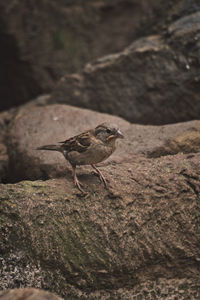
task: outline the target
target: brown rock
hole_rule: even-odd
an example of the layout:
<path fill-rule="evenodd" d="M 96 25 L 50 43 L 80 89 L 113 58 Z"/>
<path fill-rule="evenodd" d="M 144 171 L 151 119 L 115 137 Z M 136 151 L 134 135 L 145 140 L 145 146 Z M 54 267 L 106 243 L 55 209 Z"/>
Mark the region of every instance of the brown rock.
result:
<path fill-rule="evenodd" d="M 7 143 L 9 158 L 9 181 L 18 181 L 24 179 L 30 179 L 32 180 L 41 178 L 45 179 L 60 176 L 65 176 L 69 169 L 71 170 L 70 166 L 62 155 L 58 152 L 40 151 L 35 150 L 37 147 L 45 144 L 53 144 L 92 128 L 106 121 L 110 121 L 118 124 L 123 132 L 129 125 L 128 122 L 116 117 L 87 110 L 77 108 L 65 105 L 49 105 L 51 106 L 35 107 L 26 107 L 19 110 L 10 127 L 7 137 Z"/>
<path fill-rule="evenodd" d="M 1 109 L 6 109 L 12 105 L 16 105 L 29 100 L 42 92 L 50 90 L 58 79 L 67 71 L 69 73 L 79 70 L 84 64 L 90 60 L 109 53 L 120 50 L 131 42 L 137 31 L 141 29 L 141 24 L 150 21 L 156 13 L 158 5 L 163 13 L 161 14 L 166 16 L 166 9 L 171 6 L 164 2 L 162 4 L 155 5 L 154 1 L 144 1 L 135 3 L 135 0 L 119 1 L 92 1 L 86 0 L 66 1 L 58 0 L 56 4 L 50 1 L 46 1 L 44 5 L 38 2 L 32 1 L 29 3 L 18 1 L 11 4 L 6 1 L 1 1 L 0 6 L 1 31 L 0 34 L 1 48 L 0 53 L 1 61 L 0 80 L 1 90 L 0 99 L 7 99 L 1 103 Z"/>
<path fill-rule="evenodd" d="M 4 182 L 7 176 L 8 172 L 8 159 L 7 150 L 6 146 L 2 143 L 0 143 L 0 182 Z"/>
<path fill-rule="evenodd" d="M 61 298 L 49 292 L 35 289 L 33 288 L 26 288 L 24 289 L 20 289 L 8 290 L 0 291 L 0 296 L 1 300 L 61 300 Z"/>
<path fill-rule="evenodd" d="M 172 125 L 158 126 L 149 126 L 135 125 L 116 117 L 64 105 L 55 105 L 35 107 L 33 103 L 20 109 L 10 124 L 6 135 L 10 166 L 10 178 L 16 181 L 25 178 L 37 179 L 53 177 L 54 179 L 43 181 L 24 181 L 14 184 L 0 184 L 0 264 L 0 288 L 4 289 L 29 286 L 46 289 L 59 295 L 66 299 L 132 299 L 147 296 L 151 299 L 161 298 L 196 299 L 200 298 L 199 263 L 200 252 L 199 239 L 199 219 L 200 209 L 199 198 L 200 164 L 199 143 L 200 121 L 194 121 Z M 105 189 L 86 166 L 79 173 L 80 179 L 88 193 L 85 197 L 81 196 L 75 187 L 67 168 L 67 163 L 59 153 L 47 152 L 38 152 L 33 149 L 42 144 L 57 142 L 91 127 L 106 120 L 111 120 L 118 123 L 126 137 L 111 158 L 100 166 L 108 182 L 108 190 Z M 65 177 L 55 178 L 61 175 Z"/>
<path fill-rule="evenodd" d="M 199 68 L 200 62 L 199 58 L 200 46 L 199 40 L 200 16 L 200 12 L 195 13 L 195 14 L 182 18 L 169 26 L 166 35 L 156 35 L 143 38 L 136 41 L 123 51 L 116 54 L 103 57 L 95 62 L 87 65 L 79 74 L 67 75 L 62 78 L 52 94 L 51 102 L 71 104 L 76 106 L 83 107 L 120 116 L 133 123 L 151 124 L 156 125 L 180 122 L 195 119 L 199 119 L 200 111 L 200 106 L 199 95 L 200 89 L 199 80 Z"/>
<path fill-rule="evenodd" d="M 7 175 L 8 171 L 8 156 L 6 144 L 6 140 L 7 130 L 8 126 L 12 119 L 14 115 L 14 110 L 10 110 L 5 112 L 0 113 L 0 182 L 5 182 L 6 180 Z"/>
<path fill-rule="evenodd" d="M 31 99 L 42 92 L 46 92 L 53 88 L 56 81 L 66 73 L 78 72 L 83 66 L 87 62 L 107 54 L 120 51 L 137 38 L 161 32 L 172 20 L 176 20 L 181 17 L 198 11 L 200 4 L 195 0 L 175 0 L 172 2 L 161 0 L 144 0 L 140 1 L 134 0 L 102 0 L 94 1 L 86 0 L 66 1 L 58 0 L 56 3 L 52 1 L 45 1 L 45 4 L 31 0 L 29 2 L 19 1 L 1 1 L 0 6 L 0 19 L 1 23 L 0 38 L 1 45 L 0 54 L 1 69 L 0 70 L 0 88 L 1 110 L 22 103 Z"/>
<path fill-rule="evenodd" d="M 15 184 L 1 185 L 0 202 L 1 223 L 0 234 L 1 263 L 4 268 L 0 268 L 1 282 L 5 288 L 9 285 L 15 286 L 20 283 L 21 287 L 31 284 L 40 285 L 44 288 L 56 293 L 67 299 L 73 296 L 76 299 L 94 299 L 95 293 L 101 299 L 124 296 L 126 300 L 146 292 L 153 300 L 161 294 L 163 299 L 175 298 L 182 294 L 195 299 L 199 299 L 199 263 L 200 251 L 199 238 L 200 190 L 199 186 L 200 176 L 200 153 L 192 155 L 172 155 L 151 159 L 138 156 L 130 157 L 128 161 L 116 165 L 112 164 L 104 170 L 105 175 L 109 180 L 109 189 L 105 190 L 102 185 L 98 184 L 98 179 L 91 175 L 82 176 L 83 183 L 88 185 L 88 197 L 77 196 L 73 183 L 64 179 L 57 179 L 46 181 L 26 181 Z"/>
<path fill-rule="evenodd" d="M 198 152 L 200 143 L 200 121 L 194 121 L 172 125 L 160 126 L 146 126 L 131 124 L 117 117 L 99 113 L 84 109 L 80 109 L 65 105 L 55 105 L 36 107 L 28 105 L 28 106 L 19 110 L 15 118 L 11 124 L 7 136 L 7 145 L 10 164 L 9 167 L 9 173 L 7 181 L 15 182 L 24 179 L 30 179 L 32 180 L 41 178 L 46 179 L 60 176 L 64 176 L 71 180 L 71 167 L 60 153 L 44 151 L 36 151 L 35 148 L 42 145 L 56 143 L 77 134 L 94 127 L 99 124 L 107 120 L 117 123 L 125 135 L 125 140 L 119 142 L 116 152 L 106 161 L 100 164 L 102 166 L 118 163 L 129 160 L 133 156 L 138 154 L 150 157 L 157 157 L 170 154 Z M 79 169 L 79 172 L 88 173 L 89 168 L 84 166 Z"/>

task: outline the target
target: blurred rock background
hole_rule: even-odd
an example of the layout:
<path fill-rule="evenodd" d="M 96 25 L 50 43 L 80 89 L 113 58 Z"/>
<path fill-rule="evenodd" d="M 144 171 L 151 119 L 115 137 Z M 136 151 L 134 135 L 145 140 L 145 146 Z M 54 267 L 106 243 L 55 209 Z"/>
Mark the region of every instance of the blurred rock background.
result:
<path fill-rule="evenodd" d="M 51 101 L 56 103 L 60 102 L 93 109 L 100 111 L 119 115 L 130 121 L 145 124 L 163 124 L 189 120 L 198 118 L 200 107 L 197 94 L 199 94 L 199 37 L 200 19 L 199 15 L 200 3 L 196 0 L 155 1 L 151 0 L 101 0 L 95 1 L 85 0 L 53 1 L 43 0 L 39 2 L 15 0 L 17 1 L 1 1 L 0 6 L 0 111 L 26 102 L 42 94 L 54 92 Z M 112 55 L 108 57 L 103 57 L 114 53 L 118 53 L 117 57 Z M 64 85 L 60 82 L 65 75 Z M 78 73 L 75 77 L 69 74 Z M 84 65 L 91 63 L 86 69 Z"/>

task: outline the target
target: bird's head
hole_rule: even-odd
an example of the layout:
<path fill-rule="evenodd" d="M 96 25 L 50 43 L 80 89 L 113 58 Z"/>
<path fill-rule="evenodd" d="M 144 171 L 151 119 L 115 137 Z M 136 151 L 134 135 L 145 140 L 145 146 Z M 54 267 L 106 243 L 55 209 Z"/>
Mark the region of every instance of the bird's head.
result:
<path fill-rule="evenodd" d="M 122 134 L 117 125 L 108 123 L 107 122 L 102 124 L 101 124 L 96 127 L 95 130 L 95 136 L 104 142 L 109 143 L 113 143 L 118 138 L 124 138 L 123 134 Z"/>

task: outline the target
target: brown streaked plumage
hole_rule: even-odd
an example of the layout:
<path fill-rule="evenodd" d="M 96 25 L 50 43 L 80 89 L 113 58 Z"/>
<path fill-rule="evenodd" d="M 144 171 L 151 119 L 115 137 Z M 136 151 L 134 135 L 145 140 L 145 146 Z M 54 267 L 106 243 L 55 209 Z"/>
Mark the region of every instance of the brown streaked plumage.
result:
<path fill-rule="evenodd" d="M 70 163 L 72 167 L 73 175 L 75 184 L 81 192 L 84 192 L 80 185 L 82 185 L 78 179 L 76 173 L 76 165 L 91 165 L 99 175 L 101 181 L 104 183 L 105 187 L 107 186 L 106 181 L 103 175 L 99 169 L 94 165 L 101 162 L 108 158 L 111 154 L 115 151 L 116 147 L 115 143 L 117 138 L 123 138 L 123 135 L 115 124 L 104 123 L 99 125 L 94 129 L 84 132 L 76 136 L 70 138 L 60 143 L 60 145 L 45 145 L 37 148 L 37 150 L 48 150 L 57 151 L 61 152 L 64 156 Z"/>

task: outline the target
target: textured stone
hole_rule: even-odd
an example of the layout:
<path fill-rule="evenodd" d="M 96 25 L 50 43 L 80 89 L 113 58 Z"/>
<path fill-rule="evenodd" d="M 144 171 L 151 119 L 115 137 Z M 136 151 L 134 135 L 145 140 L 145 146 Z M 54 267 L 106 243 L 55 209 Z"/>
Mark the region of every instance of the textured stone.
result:
<path fill-rule="evenodd" d="M 27 288 L 25 289 L 20 289 L 8 290 L 0 291 L 0 296 L 1 300 L 62 300 L 61 298 L 49 292 L 35 289 L 33 288 Z"/>
<path fill-rule="evenodd" d="M 158 125 L 185 121 L 199 119 L 200 111 L 200 103 L 199 99 L 200 85 L 199 86 L 200 45 L 199 41 L 200 37 L 199 31 L 200 25 L 200 13 L 198 12 L 190 16 L 184 17 L 170 25 L 164 34 L 150 36 L 139 39 L 135 41 L 121 52 L 103 57 L 92 63 L 87 64 L 81 72 L 77 74 L 63 76 L 54 90 L 52 94 L 51 102 L 71 104 L 76 106 L 83 107 L 120 116 L 133 123 Z"/>
<path fill-rule="evenodd" d="M 45 144 L 54 144 L 64 140 L 72 136 L 80 133 L 86 130 L 93 128 L 106 121 L 110 121 L 118 124 L 122 131 L 129 126 L 128 122 L 120 118 L 87 110 L 77 108 L 64 105 L 49 105 L 51 106 L 35 107 L 26 107 L 19 110 L 9 128 L 7 138 L 7 144 L 9 159 L 9 181 L 18 181 L 24 179 L 30 179 L 32 180 L 41 178 L 45 179 L 54 177 L 70 175 L 69 178 L 72 178 L 68 171 L 72 169 L 70 166 L 62 155 L 58 152 L 40 151 L 35 150 L 37 147 Z"/>
<path fill-rule="evenodd" d="M 0 275 L 3 288 L 15 287 L 40 286 L 65 298 L 86 299 L 95 299 L 95 293 L 99 295 L 99 299 L 106 299 L 105 295 L 118 299 L 123 295 L 132 296 L 137 295 L 141 296 L 145 291 L 155 299 L 160 291 L 163 299 L 185 293 L 199 297 L 199 278 L 200 238 L 199 224 L 200 206 L 199 199 L 200 191 L 199 187 L 200 173 L 200 153 L 191 155 L 186 154 L 170 155 L 152 159 L 139 156 L 129 157 L 129 161 L 110 165 L 103 171 L 109 183 L 109 187 L 106 191 L 94 175 L 81 176 L 81 180 L 87 188 L 88 193 L 87 197 L 80 197 L 72 182 L 65 179 L 57 179 L 45 181 L 26 181 L 15 184 L 0 185 L 0 244 L 1 262 Z"/>
<path fill-rule="evenodd" d="M 173 7 L 165 1 L 144 0 L 140 1 L 132 0 L 100 0 L 96 1 L 84 0 L 67 0 L 69 1 L 58 0 L 55 4 L 53 1 L 37 2 L 30 0 L 29 2 L 17 1 L 1 1 L 0 6 L 0 41 L 1 45 L 0 54 L 1 69 L 0 72 L 0 82 L 1 88 L 0 93 L 1 103 L 0 108 L 1 110 L 24 102 L 29 100 L 41 93 L 46 92 L 53 88 L 56 82 L 62 75 L 80 70 L 83 65 L 89 61 L 103 55 L 122 50 L 126 46 L 133 41 L 134 37 L 140 34 L 146 34 L 151 30 L 158 30 L 169 16 L 174 16 L 174 11 L 184 13 L 178 4 L 180 0 L 176 0 Z M 182 3 L 186 1 L 193 10 L 192 5 L 193 0 L 181 0 Z M 158 21 L 158 14 L 160 17 Z"/>
<path fill-rule="evenodd" d="M 184 16 L 197 12 L 200 7 L 200 3 L 195 0 L 174 0 L 173 2 L 161 0 L 125 0 L 87 0 L 49 1 L 41 2 L 31 0 L 27 1 L 1 1 L 0 6 L 0 63 L 1 67 L 0 72 L 0 110 L 15 106 L 30 100 L 40 94 L 51 90 L 59 78 L 67 73 L 78 72 L 86 63 L 105 55 L 121 51 L 136 39 L 154 34 L 160 34 L 165 31 L 168 25 Z M 149 62 L 148 66 L 152 71 L 152 76 L 158 71 Z"/>
<path fill-rule="evenodd" d="M 199 264 L 200 254 L 199 239 L 200 191 L 199 187 L 200 175 L 200 120 L 164 126 L 147 126 L 131 124 L 117 117 L 64 105 L 55 105 L 43 106 L 46 98 L 36 103 L 31 103 L 17 110 L 6 126 L 6 143 L 10 163 L 8 180 L 17 181 L 30 178 L 36 181 L 24 181 L 14 184 L 0 184 L 0 289 L 10 289 L 31 287 L 40 288 L 56 293 L 65 299 L 140 299 L 146 298 L 179 299 L 200 299 Z M 74 185 L 66 162 L 59 153 L 35 151 L 35 147 L 44 144 L 53 143 L 95 126 L 106 120 L 118 123 L 126 138 L 119 144 L 115 154 L 107 161 L 99 166 L 108 182 L 108 189 L 104 188 L 97 177 L 86 166 L 77 171 L 87 195 L 83 197 Z M 38 178 L 51 180 L 39 181 Z"/>
<path fill-rule="evenodd" d="M 8 172 L 8 164 L 9 166 L 8 159 L 9 161 L 6 144 L 7 132 L 8 126 L 11 121 L 13 118 L 14 114 L 14 110 L 10 110 L 5 112 L 0 113 L 0 182 L 2 182 L 6 181 L 6 179 Z"/>
<path fill-rule="evenodd" d="M 36 107 L 32 104 L 19 109 L 14 119 L 10 124 L 7 134 L 6 147 L 7 145 L 9 160 L 9 169 L 7 181 L 14 182 L 25 179 L 44 179 L 65 176 L 71 180 L 71 167 L 60 153 L 48 151 L 36 151 L 35 148 L 45 144 L 53 144 L 92 128 L 105 121 L 111 121 L 118 124 L 125 136 L 124 141 L 119 141 L 117 149 L 111 157 L 99 165 L 104 166 L 128 160 L 135 155 L 144 155 L 148 157 L 157 157 L 172 154 L 198 152 L 200 149 L 200 121 L 194 121 L 172 125 L 158 126 L 147 126 L 132 124 L 118 117 L 107 115 L 84 109 L 81 109 L 65 105 L 58 105 L 40 106 Z M 88 173 L 88 167 L 81 166 L 78 172 Z"/>

